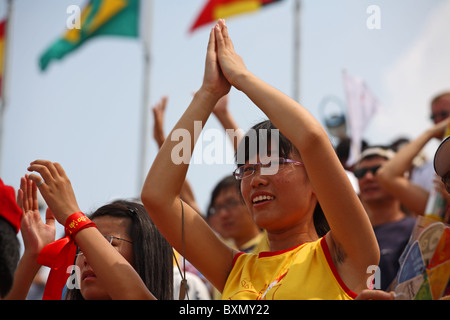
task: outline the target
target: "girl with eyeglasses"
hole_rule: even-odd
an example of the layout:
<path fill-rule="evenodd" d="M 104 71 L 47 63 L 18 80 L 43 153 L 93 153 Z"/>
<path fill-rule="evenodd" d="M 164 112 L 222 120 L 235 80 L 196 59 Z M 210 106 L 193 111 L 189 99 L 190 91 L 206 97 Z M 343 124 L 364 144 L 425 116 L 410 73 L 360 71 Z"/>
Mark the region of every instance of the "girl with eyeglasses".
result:
<path fill-rule="evenodd" d="M 170 157 L 178 142 L 166 139 L 149 172 L 141 194 L 142 200 L 152 219 L 169 242 L 180 252 L 184 251 L 187 259 L 221 292 L 224 299 L 351 299 L 370 285 L 368 268 L 379 263 L 379 250 L 370 222 L 324 130 L 315 118 L 302 106 L 248 71 L 241 57 L 236 54 L 224 21 L 220 20 L 211 31 L 207 52 L 203 83 L 187 109 L 174 128 L 188 131 L 191 136 L 191 154 L 195 144 L 194 131 L 194 121 L 206 122 L 218 100 L 228 92 L 232 86 L 246 94 L 271 120 L 253 128 L 258 132 L 279 133 L 278 143 L 267 136 L 267 149 L 251 153 L 252 148 L 241 144 L 245 155 L 243 163 L 239 163 L 234 176 L 240 180 L 243 199 L 256 224 L 267 231 L 271 251 L 257 254 L 243 254 L 226 246 L 196 212 L 180 200 L 180 191 L 186 176 L 189 164 L 175 164 Z M 314 217 L 320 204 L 327 222 Z"/>
<path fill-rule="evenodd" d="M 105 238 L 134 268 L 150 292 L 160 300 L 173 300 L 173 271 L 172 248 L 160 233 L 149 217 L 143 206 L 138 203 L 123 200 L 119 200 L 99 208 L 89 217 L 96 225 L 100 232 Z M 95 271 L 89 263 L 89 259 L 83 254 L 82 250 L 78 248 L 75 262 L 80 278 L 79 288 L 67 289 L 66 300 L 106 300 L 111 298 L 97 277 Z"/>
<path fill-rule="evenodd" d="M 59 246 L 51 258 L 44 258 L 53 262 L 59 259 L 65 264 L 58 266 L 63 273 L 69 274 L 75 264 L 75 274 L 71 274 L 67 280 L 52 278 L 52 270 L 49 277 L 44 298 L 55 300 L 65 299 L 72 300 L 102 300 L 173 299 L 173 255 L 172 248 L 154 225 L 142 204 L 123 200 L 119 200 L 97 209 L 86 221 L 92 222 L 78 232 L 63 248 Z M 22 178 L 19 193 L 19 203 L 23 211 L 23 216 L 21 228 L 25 246 L 25 252 L 17 268 L 13 287 L 7 299 L 21 300 L 25 299 L 33 279 L 43 261 L 43 252 L 66 238 L 53 242 L 55 235 L 55 219 L 67 228 L 67 222 L 73 214 L 80 213 L 70 181 L 59 164 L 44 160 L 37 160 L 31 163 L 29 170 L 39 173 L 41 177 L 33 173 Z M 40 218 L 37 199 L 37 185 L 49 208 L 45 224 Z M 72 256 L 70 252 L 72 246 L 78 254 Z M 62 294 L 63 286 L 67 286 L 66 293 Z"/>

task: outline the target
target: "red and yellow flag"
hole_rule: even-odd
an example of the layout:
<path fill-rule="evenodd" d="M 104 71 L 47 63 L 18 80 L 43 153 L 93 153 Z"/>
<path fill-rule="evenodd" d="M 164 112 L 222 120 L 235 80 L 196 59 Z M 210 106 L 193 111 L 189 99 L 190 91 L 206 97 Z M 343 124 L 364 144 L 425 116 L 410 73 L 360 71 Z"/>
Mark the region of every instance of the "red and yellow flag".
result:
<path fill-rule="evenodd" d="M 0 23 L 0 99 L 3 95 L 2 89 L 3 87 L 4 68 L 5 52 L 6 30 L 6 26 L 7 20 L 6 19 L 1 22 Z"/>
<path fill-rule="evenodd" d="M 269 4 L 281 1 L 282 0 L 208 0 L 208 2 L 190 29 L 190 32 L 192 32 L 199 27 L 204 25 L 219 20 L 217 19 L 226 18 L 235 15 L 248 12 L 256 11 Z"/>

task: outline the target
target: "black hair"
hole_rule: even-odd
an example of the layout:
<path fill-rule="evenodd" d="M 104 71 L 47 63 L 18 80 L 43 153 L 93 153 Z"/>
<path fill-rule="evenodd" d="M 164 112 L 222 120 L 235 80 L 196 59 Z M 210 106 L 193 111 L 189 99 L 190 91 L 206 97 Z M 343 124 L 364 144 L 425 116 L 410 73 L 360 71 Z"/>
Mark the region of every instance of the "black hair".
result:
<path fill-rule="evenodd" d="M 242 165 L 250 159 L 255 157 L 256 154 L 260 154 L 259 146 L 269 146 L 270 141 L 278 135 L 278 152 L 280 157 L 288 158 L 292 155 L 296 155 L 301 156 L 298 150 L 286 136 L 279 130 L 275 126 L 270 120 L 265 120 L 253 126 L 244 136 L 238 146 L 235 156 L 235 160 L 238 166 Z M 329 226 L 319 202 L 317 202 L 313 216 L 314 226 L 319 237 L 323 237 L 330 229 Z M 274 137 L 272 137 L 272 133 L 276 133 Z"/>
<path fill-rule="evenodd" d="M 143 205 L 139 203 L 123 200 L 117 200 L 96 210 L 89 218 L 93 219 L 104 216 L 122 218 L 126 218 L 131 220 L 130 229 L 128 233 L 131 239 L 133 248 L 134 268 L 150 291 L 157 299 L 164 300 L 173 300 L 173 253 L 172 248 L 165 238 L 164 238 L 150 218 Z M 77 289 L 69 290 L 66 298 L 70 300 L 77 300 L 82 299 L 81 292 Z"/>
<path fill-rule="evenodd" d="M 0 217 L 0 298 L 4 298 L 8 294 L 12 287 L 14 278 L 14 274 L 20 257 L 20 246 L 19 242 L 17 238 L 16 232 L 12 225 L 7 221 L 4 218 Z"/>
<path fill-rule="evenodd" d="M 299 152 L 286 136 L 283 135 L 273 124 L 270 120 L 265 120 L 253 126 L 244 136 L 238 146 L 235 156 L 235 160 L 238 166 L 242 165 L 257 154 L 260 154 L 259 146 L 269 146 L 272 138 L 272 133 L 278 134 L 278 148 L 279 156 L 285 158 L 292 154 L 296 154 L 300 156 Z M 262 152 L 266 152 L 266 150 L 262 150 Z"/>

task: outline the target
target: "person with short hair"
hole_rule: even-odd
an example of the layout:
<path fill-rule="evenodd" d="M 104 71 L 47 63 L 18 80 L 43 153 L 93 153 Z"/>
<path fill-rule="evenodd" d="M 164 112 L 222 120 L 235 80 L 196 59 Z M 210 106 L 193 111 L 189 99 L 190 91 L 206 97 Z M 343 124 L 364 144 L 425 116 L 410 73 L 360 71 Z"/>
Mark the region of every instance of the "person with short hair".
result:
<path fill-rule="evenodd" d="M 409 239 L 415 224 L 415 218 L 409 216 L 403 211 L 401 202 L 398 198 L 383 187 L 378 178 L 378 173 L 389 161 L 395 157 L 395 152 L 387 147 L 377 146 L 379 147 L 369 147 L 362 152 L 358 161 L 355 166 L 354 173 L 358 180 L 360 192 L 360 198 L 366 210 L 374 230 L 380 250 L 379 275 L 380 283 L 374 283 L 374 288 L 384 290 L 388 289 L 395 277 L 399 268 L 399 259 Z"/>

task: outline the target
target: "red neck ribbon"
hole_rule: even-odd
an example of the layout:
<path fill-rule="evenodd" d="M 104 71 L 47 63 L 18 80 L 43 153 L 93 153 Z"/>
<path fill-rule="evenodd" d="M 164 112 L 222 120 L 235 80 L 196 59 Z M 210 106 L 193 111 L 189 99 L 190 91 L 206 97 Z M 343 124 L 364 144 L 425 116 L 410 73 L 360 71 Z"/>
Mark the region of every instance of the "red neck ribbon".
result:
<path fill-rule="evenodd" d="M 71 267 L 74 263 L 77 248 L 74 239 L 76 234 L 83 229 L 90 227 L 96 227 L 94 223 L 90 220 L 81 212 L 77 212 L 68 217 L 65 224 L 65 232 L 66 236 L 45 246 L 41 251 L 37 259 L 38 264 L 50 267 L 51 269 L 44 292 L 43 300 L 61 300 L 62 296 L 62 292 L 72 269 Z"/>

